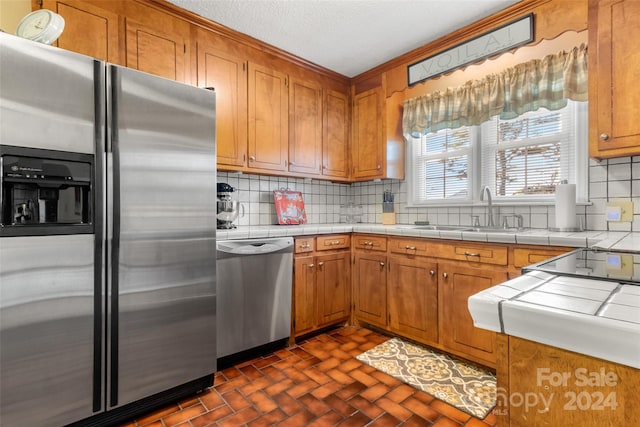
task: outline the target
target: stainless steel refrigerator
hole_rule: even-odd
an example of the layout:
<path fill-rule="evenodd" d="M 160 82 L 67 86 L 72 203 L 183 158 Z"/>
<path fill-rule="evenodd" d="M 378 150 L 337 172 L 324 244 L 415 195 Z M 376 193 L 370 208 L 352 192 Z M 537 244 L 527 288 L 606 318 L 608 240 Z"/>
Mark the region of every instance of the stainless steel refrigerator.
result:
<path fill-rule="evenodd" d="M 190 86 L 0 33 L 0 215 L 0 423 L 4 426 L 59 426 L 78 422 L 82 425 L 106 425 L 211 386 L 216 365 L 215 142 L 215 92 Z"/>

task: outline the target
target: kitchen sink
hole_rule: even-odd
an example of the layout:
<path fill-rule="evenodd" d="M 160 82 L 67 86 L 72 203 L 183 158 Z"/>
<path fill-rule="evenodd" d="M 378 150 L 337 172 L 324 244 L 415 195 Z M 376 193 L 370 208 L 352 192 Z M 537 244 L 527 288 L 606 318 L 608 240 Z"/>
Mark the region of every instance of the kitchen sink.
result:
<path fill-rule="evenodd" d="M 465 231 L 471 231 L 489 233 L 512 233 L 521 232 L 525 229 L 511 228 L 489 227 L 472 227 L 464 230 Z"/>
<path fill-rule="evenodd" d="M 465 226 L 461 226 L 439 225 L 415 225 L 410 227 L 414 229 L 426 230 L 443 231 L 471 231 L 471 227 Z"/>
<path fill-rule="evenodd" d="M 445 231 L 475 232 L 486 233 L 515 233 L 523 230 L 524 229 L 512 228 L 488 227 L 481 226 L 481 227 L 464 226 L 444 225 L 401 225 L 397 228 L 404 228 L 420 230 Z"/>

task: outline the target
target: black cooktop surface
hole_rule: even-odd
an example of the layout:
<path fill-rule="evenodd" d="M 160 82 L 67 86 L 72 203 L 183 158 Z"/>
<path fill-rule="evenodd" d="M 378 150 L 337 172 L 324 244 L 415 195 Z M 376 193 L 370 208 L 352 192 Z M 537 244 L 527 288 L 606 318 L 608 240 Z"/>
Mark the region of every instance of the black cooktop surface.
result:
<path fill-rule="evenodd" d="M 543 271 L 552 274 L 606 280 L 629 283 L 640 286 L 640 254 L 635 253 L 613 252 L 589 249 L 578 249 L 566 254 L 523 268 L 523 272 L 532 271 Z"/>

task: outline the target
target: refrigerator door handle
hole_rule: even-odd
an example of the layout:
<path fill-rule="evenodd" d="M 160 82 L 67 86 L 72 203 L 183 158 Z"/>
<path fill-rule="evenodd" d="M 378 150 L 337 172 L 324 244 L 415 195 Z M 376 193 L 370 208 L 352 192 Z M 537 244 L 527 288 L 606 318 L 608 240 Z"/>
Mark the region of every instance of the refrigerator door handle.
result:
<path fill-rule="evenodd" d="M 107 249 L 105 208 L 106 204 L 106 191 L 105 172 L 107 165 L 107 159 L 105 153 L 106 134 L 105 129 L 106 122 L 104 86 L 105 82 L 105 65 L 103 61 L 93 60 L 95 112 L 95 163 L 93 181 L 95 234 L 94 243 L 94 325 L 93 386 L 93 412 L 96 413 L 104 409 L 104 386 L 103 375 L 105 363 L 105 357 L 104 346 L 106 334 L 105 322 L 106 316 L 104 301 L 106 289 L 104 285 L 106 283 L 105 266 Z"/>
<path fill-rule="evenodd" d="M 118 97 L 117 90 L 119 78 L 117 67 L 108 66 L 107 71 L 107 197 L 106 215 L 107 219 L 107 240 L 109 264 L 107 268 L 107 298 L 109 302 L 108 314 L 109 342 L 107 343 L 109 356 L 109 388 L 108 392 L 109 406 L 113 407 L 118 404 L 118 360 L 119 286 L 118 281 L 119 273 L 120 221 L 120 182 L 118 173 L 119 169 L 118 130 L 118 122 L 117 109 Z"/>

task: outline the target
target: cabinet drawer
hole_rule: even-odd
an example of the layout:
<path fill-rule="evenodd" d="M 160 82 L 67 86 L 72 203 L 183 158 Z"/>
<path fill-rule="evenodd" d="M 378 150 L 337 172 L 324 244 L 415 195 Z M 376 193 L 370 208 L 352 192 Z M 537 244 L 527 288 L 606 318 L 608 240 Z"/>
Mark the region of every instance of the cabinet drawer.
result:
<path fill-rule="evenodd" d="M 315 251 L 314 238 L 296 238 L 295 241 L 295 250 L 294 248 L 295 253 L 304 253 L 311 252 Z"/>
<path fill-rule="evenodd" d="M 387 241 L 386 237 L 372 236 L 361 236 L 357 235 L 353 237 L 354 241 L 354 248 L 367 250 L 372 251 L 386 251 L 387 247 Z"/>
<path fill-rule="evenodd" d="M 514 266 L 519 268 L 543 261 L 556 256 L 569 252 L 573 248 L 535 248 L 537 249 L 529 248 L 516 248 L 514 251 Z"/>
<path fill-rule="evenodd" d="M 329 236 L 317 236 L 317 251 L 332 250 L 346 248 L 350 247 L 350 235 L 331 235 Z"/>
<path fill-rule="evenodd" d="M 389 241 L 390 251 L 393 253 L 397 253 L 411 255 L 418 255 L 425 256 L 428 254 L 427 251 L 428 242 L 424 240 L 412 239 L 404 239 L 390 238 Z"/>
<path fill-rule="evenodd" d="M 478 262 L 497 265 L 507 265 L 508 258 L 507 253 L 508 252 L 506 247 L 491 245 L 452 244 L 443 244 L 435 243 L 429 245 L 427 251 L 429 256 L 473 262 Z"/>

